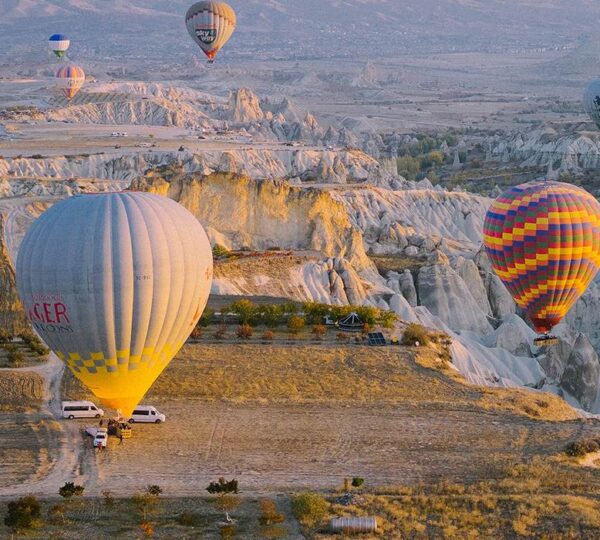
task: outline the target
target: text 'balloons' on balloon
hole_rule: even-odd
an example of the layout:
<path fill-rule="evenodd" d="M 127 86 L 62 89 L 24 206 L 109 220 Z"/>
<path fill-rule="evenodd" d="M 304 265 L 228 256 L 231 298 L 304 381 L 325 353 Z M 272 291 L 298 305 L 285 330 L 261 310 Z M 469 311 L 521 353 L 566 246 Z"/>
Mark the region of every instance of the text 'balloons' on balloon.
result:
<path fill-rule="evenodd" d="M 524 310 L 539 333 L 547 333 L 560 322 L 577 300 L 585 291 L 597 273 L 600 266 L 600 204 L 593 196 L 583 189 L 570 184 L 550 181 L 534 181 L 511 188 L 495 200 L 488 211 L 484 224 L 484 243 L 494 270 L 505 285 L 519 306 Z"/>
<path fill-rule="evenodd" d="M 74 64 L 71 65 L 63 66 L 58 69 L 55 76 L 58 88 L 59 88 L 68 100 L 70 100 L 79 92 L 85 81 L 85 73 L 82 68 Z"/>
<path fill-rule="evenodd" d="M 211 247 L 203 228 L 194 216 L 179 204 L 165 197 L 146 193 L 123 192 L 106 194 L 76 196 L 57 203 L 35 221 L 22 242 L 17 259 L 17 288 L 33 328 L 81 382 L 105 404 L 128 416 L 187 339 L 203 312 L 210 292 L 213 265 Z"/>
<path fill-rule="evenodd" d="M 237 21 L 235 11 L 226 2 L 206 0 L 198 2 L 189 8 L 185 18 L 186 26 L 190 35 L 197 45 L 201 48 L 208 58 L 209 62 L 213 62 L 215 57 L 219 51 L 227 42 L 231 37 L 236 27 Z"/>
<path fill-rule="evenodd" d="M 54 34 L 49 38 L 48 43 L 49 47 L 54 53 L 58 58 L 63 58 L 69 48 L 70 44 L 70 39 L 64 34 Z"/>
<path fill-rule="evenodd" d="M 586 112 L 600 130 L 600 79 L 595 79 L 588 84 L 584 93 L 583 105 Z"/>

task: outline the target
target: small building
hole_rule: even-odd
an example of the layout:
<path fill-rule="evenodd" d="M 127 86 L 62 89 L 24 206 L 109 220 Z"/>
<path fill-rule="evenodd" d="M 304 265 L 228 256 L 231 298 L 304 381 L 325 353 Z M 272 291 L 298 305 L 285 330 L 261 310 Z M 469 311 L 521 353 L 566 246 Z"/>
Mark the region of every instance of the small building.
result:
<path fill-rule="evenodd" d="M 360 533 L 377 532 L 377 521 L 376 517 L 343 517 L 341 518 L 335 518 L 330 520 L 329 527 L 330 532 L 335 533 L 343 533 L 347 534 L 352 533 Z"/>

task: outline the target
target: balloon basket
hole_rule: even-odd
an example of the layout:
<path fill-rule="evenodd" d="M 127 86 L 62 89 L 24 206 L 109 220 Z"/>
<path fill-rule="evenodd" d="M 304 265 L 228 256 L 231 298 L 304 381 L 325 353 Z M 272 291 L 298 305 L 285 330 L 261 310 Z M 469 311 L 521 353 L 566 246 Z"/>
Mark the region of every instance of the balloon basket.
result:
<path fill-rule="evenodd" d="M 534 345 L 538 347 L 544 347 L 555 346 L 559 344 L 559 340 L 556 336 L 545 335 L 534 339 Z"/>

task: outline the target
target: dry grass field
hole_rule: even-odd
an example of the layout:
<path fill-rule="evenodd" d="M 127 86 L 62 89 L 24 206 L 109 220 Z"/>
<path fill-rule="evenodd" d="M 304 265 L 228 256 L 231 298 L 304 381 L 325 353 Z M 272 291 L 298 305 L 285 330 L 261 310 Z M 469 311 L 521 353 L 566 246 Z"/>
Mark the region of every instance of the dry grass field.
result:
<path fill-rule="evenodd" d="M 141 538 L 140 519 L 129 498 L 152 483 L 163 487 L 162 501 L 150 518 L 157 538 L 220 538 L 220 519 L 204 488 L 219 477 L 238 478 L 241 490 L 235 538 L 269 538 L 272 532 L 257 524 L 259 497 L 274 497 L 286 518 L 281 538 L 298 538 L 298 524 L 289 512 L 289 493 L 317 490 L 331 502 L 327 515 L 377 515 L 383 531 L 376 538 L 513 538 L 518 537 L 591 538 L 600 533 L 597 511 L 600 498 L 600 471 L 560 457 L 569 441 L 600 436 L 600 424 L 583 419 L 556 397 L 534 391 L 482 389 L 466 386 L 433 348 L 344 346 L 336 344 L 303 346 L 223 343 L 187 345 L 161 376 L 144 401 L 167 413 L 167 422 L 161 425 L 135 425 L 133 437 L 122 444 L 111 438 L 108 451 L 96 454 L 79 431 L 87 422 L 59 422 L 64 428 L 74 429 L 72 442 L 79 450 L 73 479 L 86 487 L 86 498 L 67 507 L 68 526 L 46 523 L 32 538 Z M 8 415 L 14 424 L 1 429 L 17 442 L 7 448 L 13 459 L 0 470 L 7 478 L 34 482 L 44 474 L 44 439 L 17 429 L 33 430 L 36 413 L 28 413 L 25 428 L 18 428 L 16 415 Z M 364 477 L 367 485 L 348 507 L 337 503 L 345 477 Z M 78 398 L 90 396 L 69 374 L 63 380 L 63 397 Z M 322 522 L 301 531 L 306 538 L 327 538 Z M 116 508 L 104 507 L 101 492 L 108 490 L 117 497 Z M 39 494 L 50 498 L 57 493 L 44 485 Z M 35 475 L 22 472 L 33 459 Z M 181 525 L 181 513 L 193 515 Z M 57 500 L 45 501 L 46 512 Z"/>

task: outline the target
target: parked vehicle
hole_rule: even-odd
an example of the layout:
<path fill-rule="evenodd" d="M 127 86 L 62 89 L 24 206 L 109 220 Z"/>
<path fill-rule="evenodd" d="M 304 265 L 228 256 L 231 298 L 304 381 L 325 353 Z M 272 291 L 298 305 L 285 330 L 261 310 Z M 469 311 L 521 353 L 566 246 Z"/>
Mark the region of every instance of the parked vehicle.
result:
<path fill-rule="evenodd" d="M 93 403 L 89 401 L 63 401 L 61 406 L 63 418 L 71 419 L 78 418 L 99 418 L 104 416 L 104 410 L 99 408 Z"/>
<path fill-rule="evenodd" d="M 94 426 L 86 428 L 86 434 L 92 437 L 92 444 L 94 448 L 106 448 L 108 441 L 108 433 L 106 428 L 100 427 L 95 427 Z"/>
<path fill-rule="evenodd" d="M 129 423 L 156 423 L 156 424 L 164 422 L 166 420 L 166 416 L 158 411 L 155 407 L 151 406 L 138 406 L 133 412 L 129 419 Z"/>

